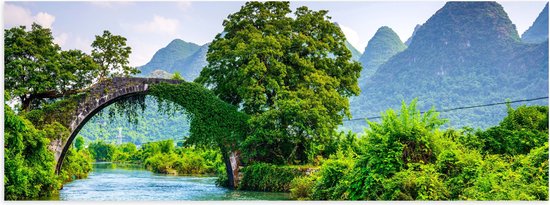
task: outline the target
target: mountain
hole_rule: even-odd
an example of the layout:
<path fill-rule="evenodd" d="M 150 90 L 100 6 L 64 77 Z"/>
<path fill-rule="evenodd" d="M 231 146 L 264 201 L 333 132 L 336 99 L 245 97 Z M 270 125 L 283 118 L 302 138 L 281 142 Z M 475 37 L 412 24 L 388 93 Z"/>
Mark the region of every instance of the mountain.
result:
<path fill-rule="evenodd" d="M 352 54 L 352 60 L 360 61 L 359 60 L 362 54 L 352 45 L 347 41 L 346 40 L 345 45 L 351 52 Z"/>
<path fill-rule="evenodd" d="M 348 48 L 352 54 L 352 60 L 358 61 L 361 56 L 361 54 L 359 50 L 358 50 L 346 40 L 345 43 L 346 48 Z M 334 22 L 332 23 L 340 28 L 341 28 L 340 24 L 336 22 Z"/>
<path fill-rule="evenodd" d="M 538 16 L 532 26 L 526 31 L 522 34 L 522 39 L 524 42 L 531 43 L 540 43 L 545 41 L 548 40 L 548 31 L 549 27 L 548 22 L 548 2 L 542 11 Z"/>
<path fill-rule="evenodd" d="M 171 79 L 173 76 L 174 75 L 163 70 L 155 70 L 153 71 L 146 77 L 151 78 L 158 78 Z"/>
<path fill-rule="evenodd" d="M 183 41 L 184 40 L 176 39 L 171 41 L 167 46 L 157 51 L 149 62 L 143 66 L 139 67 L 142 75 L 147 75 L 151 72 L 155 70 L 164 70 L 168 72 L 173 73 L 174 72 L 173 67 L 174 63 L 179 60 L 184 59 L 190 56 L 199 50 L 200 46 L 196 44 Z"/>
<path fill-rule="evenodd" d="M 415 35 L 417 31 L 421 26 L 420 24 L 417 24 L 414 29 L 412 35 L 406 40 L 404 44 L 408 46 L 410 45 L 410 43 Z"/>
<path fill-rule="evenodd" d="M 418 99 L 418 109 L 425 111 L 433 106 L 437 110 L 476 105 L 480 105 L 505 101 L 506 99 L 515 100 L 534 98 L 548 95 L 548 43 L 528 44 L 522 43 L 515 27 L 500 4 L 493 2 L 448 2 L 420 27 L 406 50 L 397 54 L 378 68 L 374 74 L 366 83 L 361 95 L 351 102 L 351 110 L 354 118 L 377 116 L 389 108 L 398 109 L 403 101 L 409 103 L 414 97 Z M 449 119 L 451 127 L 469 126 L 483 128 L 497 124 L 506 114 L 506 105 L 470 109 L 464 109 L 441 113 L 441 117 Z M 345 122 L 343 126 L 360 132 L 360 127 L 367 126 L 363 120 Z M 532 103 L 548 104 L 548 99 Z"/>
<path fill-rule="evenodd" d="M 199 76 L 201 71 L 203 67 L 207 65 L 206 55 L 209 47 L 210 43 L 200 46 L 198 50 L 190 56 L 186 58 L 181 59 L 175 62 L 172 68 L 173 72 L 180 72 L 183 78 L 188 81 L 192 81 Z"/>
<path fill-rule="evenodd" d="M 361 71 L 361 75 L 358 81 L 361 82 L 360 84 L 364 83 L 366 79 L 374 74 L 380 65 L 384 63 L 396 54 L 406 49 L 407 46 L 402 42 L 397 34 L 390 28 L 385 26 L 379 28 L 373 37 L 369 41 L 365 50 L 363 54 L 359 60 L 363 66 L 363 70 Z"/>

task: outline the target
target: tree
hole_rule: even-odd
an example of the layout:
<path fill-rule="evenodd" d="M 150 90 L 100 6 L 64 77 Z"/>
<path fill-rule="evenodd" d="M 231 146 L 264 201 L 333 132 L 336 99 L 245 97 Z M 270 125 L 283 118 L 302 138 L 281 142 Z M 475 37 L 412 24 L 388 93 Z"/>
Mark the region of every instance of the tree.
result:
<path fill-rule="evenodd" d="M 128 66 L 129 61 L 128 60 L 129 56 L 131 53 L 131 48 L 126 45 L 126 38 L 118 35 L 112 35 L 110 31 L 105 30 L 102 36 L 96 35 L 94 41 L 91 45 L 93 49 L 91 54 L 95 62 L 100 65 L 100 69 L 99 78 L 100 81 L 108 77 L 117 76 L 127 76 L 131 74 L 136 74 L 140 72 L 137 68 Z"/>
<path fill-rule="evenodd" d="M 280 163 L 289 163 L 299 160 L 303 162 L 308 140 L 313 138 L 328 137 L 335 128 L 341 123 L 344 116 L 350 116 L 348 96 L 360 94 L 357 80 L 362 66 L 357 62 L 351 61 L 351 53 L 345 46 L 345 37 L 340 28 L 332 23 L 325 10 L 313 11 L 301 6 L 294 12 L 295 18 L 289 17 L 291 13 L 289 2 L 247 2 L 239 11 L 231 15 L 223 22 L 224 32 L 216 36 L 209 48 L 207 55 L 208 65 L 204 68 L 196 81 L 212 89 L 222 100 L 237 106 L 252 117 L 249 122 L 252 132 L 243 144 L 244 154 L 253 160 Z"/>
<path fill-rule="evenodd" d="M 75 147 L 77 150 L 78 151 L 82 150 L 84 147 L 84 138 L 80 135 L 79 134 L 75 140 Z"/>
<path fill-rule="evenodd" d="M 171 78 L 171 79 L 176 80 L 184 80 L 180 73 L 181 72 L 175 72 Z"/>
<path fill-rule="evenodd" d="M 41 102 L 34 100 L 50 99 L 57 98 L 76 93 L 81 89 L 89 85 L 93 79 L 97 77 L 99 67 L 93 61 L 91 57 L 80 51 L 76 50 L 62 51 L 60 47 L 53 42 L 52 31 L 37 24 L 33 24 L 29 31 L 23 26 L 6 29 L 4 34 L 5 44 L 5 88 L 10 97 L 18 97 L 22 104 L 22 108 L 27 111 L 31 109 L 31 105 L 37 105 Z"/>

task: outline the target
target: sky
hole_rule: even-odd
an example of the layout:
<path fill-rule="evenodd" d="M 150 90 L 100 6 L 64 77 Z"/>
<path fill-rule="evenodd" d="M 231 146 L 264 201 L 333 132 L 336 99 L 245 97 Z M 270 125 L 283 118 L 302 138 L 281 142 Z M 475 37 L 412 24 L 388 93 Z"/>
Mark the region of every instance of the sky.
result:
<path fill-rule="evenodd" d="M 244 3 L 243 1 L 225 1 L 221 2 L 203 1 L 159 2 L 111 2 L 107 1 L 77 2 L 52 2 L 38 1 L 31 2 L 9 1 L 3 3 L 3 21 L 5 29 L 21 25 L 30 26 L 33 21 L 51 29 L 56 42 L 65 50 L 70 49 L 79 49 L 88 53 L 92 50 L 90 46 L 96 35 L 101 35 L 105 29 L 114 34 L 123 36 L 127 38 L 127 44 L 133 49 L 129 59 L 131 66 L 140 66 L 146 64 L 152 57 L 156 51 L 164 47 L 170 42 L 176 38 L 202 45 L 211 41 L 219 33 L 223 30 L 222 22 L 230 14 L 238 11 Z M 389 26 L 399 35 L 402 41 L 406 41 L 411 35 L 416 25 L 425 23 L 431 16 L 446 3 L 442 1 L 396 2 L 337 2 L 291 1 L 292 10 L 300 6 L 307 6 L 313 10 L 328 10 L 333 22 L 338 22 L 350 43 L 362 53 L 369 40 L 380 26 Z M 520 35 L 529 28 L 545 5 L 546 1 L 527 1 L 517 2 L 505 1 L 500 3 L 515 25 Z"/>

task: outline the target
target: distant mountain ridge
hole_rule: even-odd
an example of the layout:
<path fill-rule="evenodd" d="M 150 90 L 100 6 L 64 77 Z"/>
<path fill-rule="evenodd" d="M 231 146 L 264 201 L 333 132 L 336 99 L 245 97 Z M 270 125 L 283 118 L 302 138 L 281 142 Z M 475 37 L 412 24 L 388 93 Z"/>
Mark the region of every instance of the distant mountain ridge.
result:
<path fill-rule="evenodd" d="M 388 61 L 379 67 L 372 77 L 368 80 L 361 96 L 350 103 L 353 117 L 377 116 L 388 108 L 398 109 L 402 101 L 408 102 L 417 97 L 420 110 L 427 110 L 434 105 L 438 110 L 456 107 L 504 101 L 508 99 L 523 99 L 548 95 L 548 43 L 533 45 L 522 43 L 514 26 L 501 5 L 495 2 L 448 2 L 418 29 L 408 48 L 394 56 Z M 443 117 L 450 119 L 450 126 L 459 127 L 463 126 L 486 127 L 495 124 L 507 114 L 505 106 L 466 110 L 454 112 L 442 113 Z M 360 132 L 360 126 L 366 126 L 365 122 L 347 122 L 343 125 Z M 547 100 L 534 103 L 547 103 Z"/>
<path fill-rule="evenodd" d="M 374 74 L 380 65 L 384 63 L 396 54 L 406 49 L 407 47 L 400 39 L 398 35 L 390 28 L 385 26 L 379 28 L 373 37 L 369 41 L 365 50 L 363 54 L 359 60 L 362 64 L 363 68 L 359 80 L 361 88 L 366 79 Z"/>
<path fill-rule="evenodd" d="M 207 64 L 206 59 L 206 52 L 210 43 L 200 46 L 194 43 L 186 42 L 180 39 L 174 39 L 165 47 L 157 51 L 149 62 L 143 66 L 139 67 L 141 71 L 141 75 L 146 76 L 150 75 L 154 70 L 162 70 L 171 73 L 179 72 L 184 79 L 188 81 L 194 80 L 200 73 L 203 67 Z"/>
<path fill-rule="evenodd" d="M 548 8 L 549 4 L 547 3 L 544 8 L 538 16 L 532 26 L 522 34 L 522 41 L 529 43 L 541 43 L 548 40 L 548 34 L 549 30 L 548 17 L 549 17 Z"/>
<path fill-rule="evenodd" d="M 420 24 L 417 24 L 414 29 L 412 35 L 403 43 L 408 46 L 409 46 L 411 41 L 412 41 L 413 37 L 415 36 L 417 31 L 421 26 Z"/>

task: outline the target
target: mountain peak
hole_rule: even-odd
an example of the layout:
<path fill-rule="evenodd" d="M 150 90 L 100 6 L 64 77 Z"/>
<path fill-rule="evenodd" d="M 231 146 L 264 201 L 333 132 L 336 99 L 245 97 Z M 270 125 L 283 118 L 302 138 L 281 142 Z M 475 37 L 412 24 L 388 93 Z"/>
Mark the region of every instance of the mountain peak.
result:
<path fill-rule="evenodd" d="M 150 61 L 145 65 L 139 68 L 144 76 L 155 70 L 161 69 L 169 72 L 173 72 L 172 66 L 178 61 L 186 58 L 192 55 L 200 49 L 200 46 L 194 43 L 184 41 L 180 39 L 173 39 L 166 47 L 162 48 L 155 53 Z"/>
<path fill-rule="evenodd" d="M 410 47 L 415 47 L 419 45 L 423 45 L 433 47 L 453 47 L 463 49 L 479 49 L 479 46 L 488 45 L 493 45 L 497 48 L 502 47 L 510 42 L 519 41 L 519 36 L 515 27 L 501 5 L 495 2 L 448 2 L 439 10 L 423 25 L 418 30 L 415 36 L 415 40 L 411 43 Z"/>
<path fill-rule="evenodd" d="M 548 8 L 549 4 L 547 3 L 544 8 L 538 16 L 535 21 L 529 29 L 522 34 L 522 41 L 529 43 L 540 43 L 546 41 L 548 38 Z"/>
<path fill-rule="evenodd" d="M 412 35 L 405 41 L 405 45 L 409 46 L 413 38 L 414 37 L 421 26 L 420 24 L 417 24 L 414 29 Z"/>
<path fill-rule="evenodd" d="M 391 28 L 386 26 L 381 26 L 377 31 L 374 36 L 370 39 L 364 52 L 359 61 L 363 64 L 363 69 L 360 81 L 363 81 L 363 79 L 367 78 L 376 72 L 377 68 L 389 59 L 394 55 L 406 49 L 406 45 L 401 41 L 399 37 Z"/>

